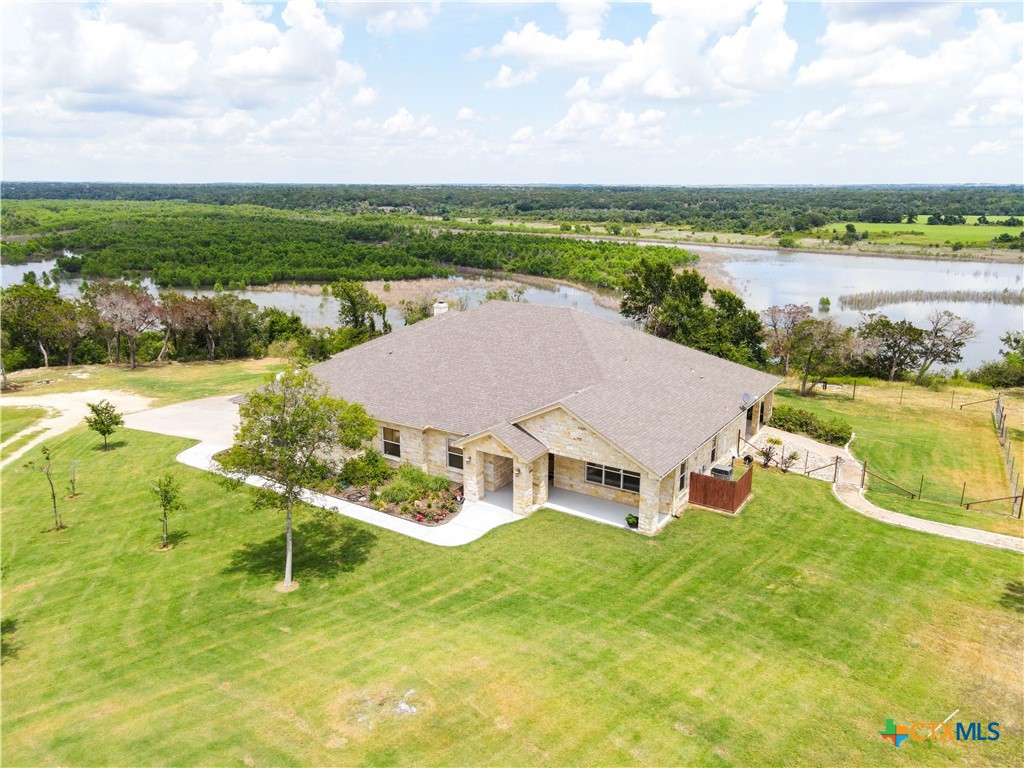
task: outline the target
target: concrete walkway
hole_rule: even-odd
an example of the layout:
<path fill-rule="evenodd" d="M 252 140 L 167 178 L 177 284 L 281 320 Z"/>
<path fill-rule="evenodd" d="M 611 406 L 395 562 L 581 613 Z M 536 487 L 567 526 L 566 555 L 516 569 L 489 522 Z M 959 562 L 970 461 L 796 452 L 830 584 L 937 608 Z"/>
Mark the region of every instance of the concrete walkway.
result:
<path fill-rule="evenodd" d="M 760 442 L 761 438 L 775 437 L 783 441 L 786 447 L 797 446 L 815 455 L 831 460 L 838 456 L 840 460 L 838 482 L 833 483 L 833 493 L 844 505 L 863 515 L 881 522 L 925 533 L 1017 552 L 1024 553 L 1024 538 L 990 532 L 972 528 L 937 522 L 896 512 L 879 507 L 866 499 L 860 486 L 863 465 L 855 459 L 849 451 L 849 444 L 842 448 L 821 443 L 808 437 L 765 427 L 758 436 Z M 827 478 L 810 474 L 813 478 L 832 482 L 833 470 Z"/>
<path fill-rule="evenodd" d="M 431 544 L 448 547 L 461 546 L 477 539 L 497 527 L 523 518 L 503 508 L 483 502 L 465 503 L 461 512 L 453 519 L 442 525 L 430 527 L 322 494 L 306 490 L 303 495 L 303 501 L 311 505 L 331 511 L 356 520 Z M 218 472 L 218 468 L 212 457 L 217 453 L 228 448 L 229 444 L 204 442 L 183 451 L 175 458 L 183 464 L 206 471 Z M 258 476 L 249 476 L 245 481 L 249 486 L 262 487 L 267 484 L 266 479 Z"/>

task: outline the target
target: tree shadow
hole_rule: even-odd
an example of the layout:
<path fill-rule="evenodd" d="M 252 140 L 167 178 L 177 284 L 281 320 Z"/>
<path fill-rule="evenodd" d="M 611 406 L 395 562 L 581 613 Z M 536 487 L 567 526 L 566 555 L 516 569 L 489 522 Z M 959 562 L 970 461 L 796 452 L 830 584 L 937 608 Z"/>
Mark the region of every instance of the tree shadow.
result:
<path fill-rule="evenodd" d="M 1024 582 L 1018 581 L 1009 581 L 1006 585 L 1003 594 L 999 600 L 1000 605 L 1011 610 L 1019 612 L 1024 612 Z"/>
<path fill-rule="evenodd" d="M 293 529 L 293 572 L 295 577 L 331 577 L 343 572 L 350 572 L 366 561 L 377 540 L 376 534 L 334 513 L 319 509 Z M 232 552 L 230 562 L 222 573 L 245 573 L 257 576 L 279 577 L 283 576 L 285 555 L 285 533 L 259 543 L 249 543 Z"/>
<path fill-rule="evenodd" d="M 9 659 L 16 658 L 20 649 L 20 646 L 13 638 L 18 626 L 18 619 L 9 617 L 4 617 L 0 622 L 0 665 Z"/>
<path fill-rule="evenodd" d="M 191 535 L 185 531 L 170 531 L 167 536 L 169 547 L 176 547 L 186 541 Z"/>
<path fill-rule="evenodd" d="M 94 451 L 105 452 L 111 452 L 128 444 L 126 440 L 112 440 L 108 442 L 106 449 L 102 443 L 102 442 L 97 446 L 92 447 Z"/>

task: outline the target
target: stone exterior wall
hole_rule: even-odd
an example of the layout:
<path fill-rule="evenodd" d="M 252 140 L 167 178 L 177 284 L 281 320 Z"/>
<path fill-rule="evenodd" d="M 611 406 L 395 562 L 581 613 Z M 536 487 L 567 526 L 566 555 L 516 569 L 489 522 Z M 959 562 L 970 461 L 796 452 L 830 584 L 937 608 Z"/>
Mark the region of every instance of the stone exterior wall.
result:
<path fill-rule="evenodd" d="M 484 468 L 484 486 L 486 492 L 495 491 L 509 484 L 513 478 L 514 462 L 512 458 L 493 454 L 488 452 L 483 454 Z"/>
<path fill-rule="evenodd" d="M 639 473 L 643 469 L 631 459 L 561 408 L 556 408 L 516 423 L 547 446 L 557 456 L 562 456 L 625 469 Z"/>
<path fill-rule="evenodd" d="M 409 463 L 424 468 L 424 434 L 422 430 L 390 423 L 377 421 L 378 427 L 372 442 L 372 447 L 394 463 Z M 397 429 L 400 433 L 401 458 L 399 460 L 383 453 L 382 427 Z"/>
<path fill-rule="evenodd" d="M 456 439 L 462 436 L 428 429 L 424 434 L 425 448 L 425 461 L 424 470 L 435 475 L 445 476 L 456 482 L 463 482 L 464 471 L 456 468 L 452 468 L 448 466 L 447 442 L 449 438 Z"/>
<path fill-rule="evenodd" d="M 585 474 L 585 462 L 580 460 L 556 454 L 555 459 L 554 487 L 572 491 L 632 506 L 638 506 L 641 496 L 635 492 L 625 491 L 586 481 Z"/>

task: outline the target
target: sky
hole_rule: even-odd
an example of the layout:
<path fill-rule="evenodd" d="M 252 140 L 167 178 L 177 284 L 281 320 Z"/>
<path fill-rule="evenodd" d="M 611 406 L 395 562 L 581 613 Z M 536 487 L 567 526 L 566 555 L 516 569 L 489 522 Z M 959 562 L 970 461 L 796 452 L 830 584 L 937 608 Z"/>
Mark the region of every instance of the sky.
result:
<path fill-rule="evenodd" d="M 513 183 L 720 185 L 753 184 L 1022 183 L 1022 126 L 1024 105 L 1024 27 L 1021 2 L 786 2 L 782 0 L 656 0 L 650 3 L 324 2 L 20 2 L 0 2 L 2 29 L 2 178 L 6 180 L 326 183 Z"/>

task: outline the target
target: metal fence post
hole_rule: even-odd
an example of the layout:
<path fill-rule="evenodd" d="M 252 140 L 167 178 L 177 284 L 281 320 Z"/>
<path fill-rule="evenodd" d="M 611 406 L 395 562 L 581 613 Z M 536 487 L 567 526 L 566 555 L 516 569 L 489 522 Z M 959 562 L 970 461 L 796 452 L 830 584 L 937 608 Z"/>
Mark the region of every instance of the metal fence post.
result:
<path fill-rule="evenodd" d="M 834 473 L 834 477 L 833 484 L 837 483 L 838 477 L 839 458 L 837 455 L 835 458 Z"/>
<path fill-rule="evenodd" d="M 923 496 L 923 491 L 924 475 L 922 475 L 919 487 L 918 500 L 922 500 Z"/>
<path fill-rule="evenodd" d="M 899 404 L 902 405 L 903 399 L 904 389 L 905 388 L 901 387 Z"/>
<path fill-rule="evenodd" d="M 959 505 L 961 507 L 963 506 L 966 490 L 966 481 L 964 481 L 963 486 L 962 493 Z"/>
<path fill-rule="evenodd" d="M 860 488 L 864 489 L 865 485 L 868 461 L 865 459 L 862 469 L 862 475 Z"/>
<path fill-rule="evenodd" d="M 952 409 L 954 406 L 955 394 L 955 390 L 954 388 L 951 398 L 950 408 Z"/>

